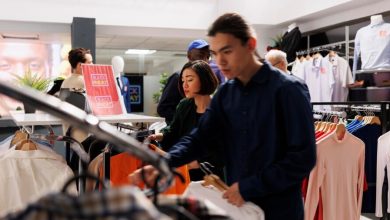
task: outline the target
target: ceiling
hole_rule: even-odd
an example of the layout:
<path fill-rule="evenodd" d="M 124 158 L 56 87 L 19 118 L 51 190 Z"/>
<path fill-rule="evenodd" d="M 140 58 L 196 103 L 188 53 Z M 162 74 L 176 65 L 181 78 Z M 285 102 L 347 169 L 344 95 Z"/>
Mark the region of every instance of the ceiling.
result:
<path fill-rule="evenodd" d="M 123 25 L 127 22 L 123 20 L 109 25 L 110 20 L 102 19 L 106 17 L 115 17 L 115 15 L 97 17 L 96 36 L 96 60 L 101 63 L 110 63 L 111 57 L 118 55 L 125 56 L 126 65 L 139 67 L 140 60 L 145 63 L 141 65 L 162 65 L 170 63 L 174 60 L 185 60 L 187 44 L 193 39 L 205 37 L 207 25 L 211 22 L 205 20 L 213 20 L 218 14 L 210 15 L 199 14 L 205 18 L 196 24 L 194 19 L 196 7 L 205 7 L 209 4 L 214 4 L 212 8 L 207 9 L 207 13 L 214 12 L 220 13 L 233 8 L 250 19 L 256 28 L 257 32 L 261 32 L 263 36 L 267 37 L 266 31 L 270 37 L 282 32 L 289 23 L 297 22 L 302 30 L 305 31 L 305 23 L 309 23 L 321 17 L 325 17 L 333 13 L 340 13 L 364 5 L 373 5 L 373 2 L 390 2 L 389 0 L 332 0 L 326 1 L 328 5 L 323 9 L 312 6 L 309 11 L 308 6 L 311 1 L 307 0 L 294 1 L 299 8 L 295 10 L 286 10 L 291 3 L 289 0 L 277 1 L 265 0 L 258 2 L 251 0 L 242 0 L 255 6 L 267 4 L 275 10 L 268 13 L 275 17 L 267 18 L 268 23 L 261 23 L 262 17 L 255 10 L 247 11 L 233 0 L 226 0 L 224 6 L 217 0 L 207 1 L 201 0 L 191 8 L 191 0 L 180 0 L 187 4 L 185 9 L 176 13 L 183 18 L 174 20 L 167 20 L 158 27 L 160 17 L 149 14 L 150 20 L 140 21 L 135 20 L 129 25 Z M 19 14 L 14 14 L 7 15 L 7 11 L 0 16 L 0 33 L 6 33 L 25 35 L 34 33 L 39 35 L 39 41 L 46 43 L 70 44 L 70 22 L 60 21 L 62 10 L 56 10 L 51 21 L 41 21 L 45 18 L 37 17 L 39 13 L 27 11 L 33 18 L 28 21 Z M 125 50 L 130 48 L 139 49 L 153 49 L 159 51 L 153 55 L 142 57 L 132 55 L 124 55 Z M 153 7 L 152 1 L 145 5 L 145 1 L 132 0 L 131 7 L 148 10 Z M 163 3 L 170 3 L 170 7 L 159 4 L 158 6 L 168 10 L 165 14 L 169 13 L 175 4 L 183 4 L 179 1 L 164 0 Z M 129 1 L 120 0 L 114 5 L 118 13 L 122 4 L 130 4 Z M 89 4 L 93 2 L 72 0 L 74 4 Z M 187 23 L 193 25 L 193 28 L 186 27 L 182 28 L 176 27 Z M 23 0 L 12 0 L 10 4 L 18 4 Z M 40 0 L 42 4 L 48 5 L 52 1 Z M 107 1 L 101 1 L 101 7 L 107 7 Z M 277 13 L 274 11 L 283 9 L 285 13 L 281 12 Z M 157 13 L 158 11 L 155 7 L 152 12 Z M 132 8 L 129 13 L 138 10 Z M 55 20 L 56 12 L 59 20 Z M 27 0 L 24 4 L 30 4 Z M 93 14 L 84 13 L 88 16 Z M 15 16 L 13 21 L 11 15 Z M 386 10 L 390 10 L 390 5 Z M 281 14 L 286 14 L 283 18 Z M 60 7 L 69 7 L 64 5 Z M 144 26 L 137 24 L 146 24 Z"/>

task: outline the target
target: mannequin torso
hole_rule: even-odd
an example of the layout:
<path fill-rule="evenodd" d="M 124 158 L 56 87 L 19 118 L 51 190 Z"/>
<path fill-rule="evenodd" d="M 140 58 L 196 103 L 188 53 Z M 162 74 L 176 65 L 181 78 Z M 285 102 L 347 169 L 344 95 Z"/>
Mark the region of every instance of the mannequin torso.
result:
<path fill-rule="evenodd" d="M 113 68 L 115 79 L 118 84 L 120 91 L 121 94 L 124 100 L 124 102 L 127 112 L 129 113 L 131 112 L 130 101 L 130 88 L 129 90 L 130 83 L 128 79 L 128 78 L 123 75 L 124 71 L 124 61 L 123 57 L 119 56 L 114 56 L 111 61 Z"/>
<path fill-rule="evenodd" d="M 114 56 L 111 61 L 112 67 L 113 65 L 114 74 L 115 78 L 119 79 L 119 86 L 122 90 L 123 86 L 123 83 L 121 79 L 121 77 L 124 71 L 124 59 L 120 56 Z"/>

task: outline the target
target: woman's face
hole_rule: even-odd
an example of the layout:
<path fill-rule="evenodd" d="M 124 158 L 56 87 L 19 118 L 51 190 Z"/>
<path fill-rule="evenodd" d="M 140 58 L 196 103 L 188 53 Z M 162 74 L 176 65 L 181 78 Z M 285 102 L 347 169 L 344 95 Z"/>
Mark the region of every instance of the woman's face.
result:
<path fill-rule="evenodd" d="M 196 93 L 198 93 L 201 87 L 201 83 L 199 78 L 195 71 L 189 68 L 188 68 L 184 70 L 182 76 L 182 84 L 184 93 L 186 98 L 193 98 L 199 94 Z"/>

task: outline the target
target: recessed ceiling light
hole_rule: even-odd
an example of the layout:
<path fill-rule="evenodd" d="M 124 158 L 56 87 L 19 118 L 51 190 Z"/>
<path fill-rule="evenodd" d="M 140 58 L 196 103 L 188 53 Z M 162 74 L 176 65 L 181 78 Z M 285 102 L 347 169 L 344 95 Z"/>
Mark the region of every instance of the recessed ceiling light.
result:
<path fill-rule="evenodd" d="M 156 50 L 152 50 L 136 49 L 129 49 L 124 53 L 127 54 L 142 54 L 146 55 L 148 54 L 152 54 L 156 52 Z"/>
<path fill-rule="evenodd" d="M 1 34 L 2 38 L 5 39 L 13 39 L 30 40 L 39 40 L 39 35 L 37 34 Z"/>

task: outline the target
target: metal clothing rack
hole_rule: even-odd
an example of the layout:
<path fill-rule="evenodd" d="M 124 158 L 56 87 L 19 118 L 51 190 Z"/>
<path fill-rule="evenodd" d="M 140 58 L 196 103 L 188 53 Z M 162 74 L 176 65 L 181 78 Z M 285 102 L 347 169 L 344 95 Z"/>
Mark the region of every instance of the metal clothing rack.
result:
<path fill-rule="evenodd" d="M 325 115 L 336 116 L 340 118 L 346 118 L 347 115 L 345 111 L 335 111 L 319 110 L 313 110 L 313 113 L 316 114 Z"/>
<path fill-rule="evenodd" d="M 173 180 L 173 175 L 172 170 L 169 166 L 166 158 L 151 151 L 144 148 L 140 142 L 129 136 L 119 131 L 113 126 L 106 122 L 99 120 L 96 116 L 90 115 L 78 108 L 53 96 L 41 93 L 33 89 L 26 87 L 16 87 L 13 85 L 9 85 L 2 81 L 0 81 L 0 93 L 1 93 L 29 105 L 35 106 L 39 109 L 44 111 L 65 121 L 72 126 L 86 130 L 91 133 L 96 135 L 99 139 L 107 141 L 120 150 L 131 154 L 152 165 L 158 169 L 161 175 L 165 177 L 167 181 L 159 185 L 159 192 L 167 189 Z"/>
<path fill-rule="evenodd" d="M 312 105 L 337 105 L 337 107 L 349 108 L 353 109 L 352 107 L 358 105 L 361 110 L 365 109 L 368 111 L 373 111 L 377 112 L 379 109 L 379 115 L 381 122 L 382 130 L 382 134 L 383 134 L 390 130 L 389 122 L 390 102 L 390 101 L 371 102 L 363 101 L 351 101 L 347 102 L 312 102 Z M 381 107 L 375 109 L 371 106 L 363 106 L 365 105 L 378 105 Z"/>
<path fill-rule="evenodd" d="M 341 41 L 341 42 L 332 43 L 324 45 L 314 47 L 303 50 L 297 51 L 296 53 L 297 57 L 299 55 L 304 55 L 312 53 L 314 53 L 326 50 L 334 50 L 338 49 L 339 54 L 340 53 L 342 48 L 346 43 L 345 41 Z M 350 43 L 354 41 L 349 41 Z"/>
<path fill-rule="evenodd" d="M 380 121 L 381 121 L 382 134 L 383 134 L 390 130 L 389 127 L 390 129 L 389 123 L 390 101 L 369 102 L 365 101 L 350 101 L 348 102 L 313 102 L 312 105 L 331 105 L 344 108 L 349 108 L 353 111 L 365 110 L 375 112 L 379 112 Z M 387 207 L 388 199 L 386 195 L 387 195 L 388 184 L 387 179 L 387 172 L 385 172 L 384 183 L 383 182 L 382 193 L 382 201 L 383 199 L 382 206 Z M 383 208 L 384 213 L 383 214 L 384 217 L 380 218 L 381 220 L 390 219 L 389 213 L 388 215 L 386 211 L 387 209 L 388 208 Z M 366 106 L 368 105 L 379 105 L 380 107 L 379 108 L 370 106 Z"/>

